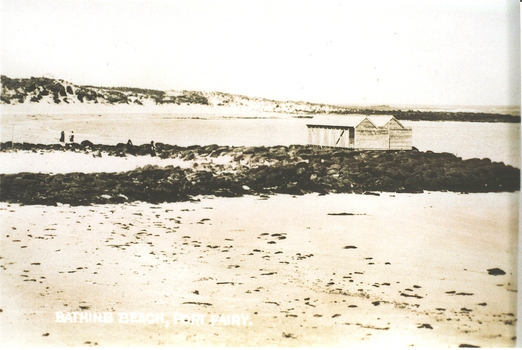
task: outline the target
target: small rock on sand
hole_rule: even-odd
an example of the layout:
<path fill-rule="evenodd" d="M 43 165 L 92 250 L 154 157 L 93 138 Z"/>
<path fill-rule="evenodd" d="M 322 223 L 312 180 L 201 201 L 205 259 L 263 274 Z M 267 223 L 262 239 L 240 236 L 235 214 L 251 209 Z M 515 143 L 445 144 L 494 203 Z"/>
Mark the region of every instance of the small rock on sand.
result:
<path fill-rule="evenodd" d="M 495 275 L 493 276 L 500 275 L 504 275 L 506 274 L 505 271 L 504 271 L 499 268 L 492 268 L 487 270 L 489 275 Z"/>
<path fill-rule="evenodd" d="M 459 344 L 459 348 L 479 348 L 480 346 L 473 345 L 467 344 Z"/>

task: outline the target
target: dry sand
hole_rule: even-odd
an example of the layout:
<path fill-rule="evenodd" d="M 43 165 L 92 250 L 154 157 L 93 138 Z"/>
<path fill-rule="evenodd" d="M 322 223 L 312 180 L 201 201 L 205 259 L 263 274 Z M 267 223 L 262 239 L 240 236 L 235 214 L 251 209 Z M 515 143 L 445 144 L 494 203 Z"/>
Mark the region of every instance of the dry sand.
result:
<path fill-rule="evenodd" d="M 27 151 L 15 151 L 0 152 L 0 173 L 5 174 L 14 174 L 24 172 L 36 172 L 56 174 L 61 173 L 81 172 L 84 173 L 107 172 L 121 172 L 130 171 L 148 165 L 155 165 L 163 167 L 170 166 L 185 168 L 197 167 L 197 165 L 208 163 L 228 165 L 227 169 L 232 170 L 237 163 L 232 162 L 232 157 L 228 156 L 212 157 L 196 157 L 190 161 L 179 158 L 170 158 L 162 159 L 158 157 L 144 156 L 134 156 L 130 155 L 126 157 L 109 156 L 106 152 L 100 152 L 100 157 L 94 157 L 97 153 L 93 152 L 69 151 L 41 151 L 37 152 Z"/>
<path fill-rule="evenodd" d="M 0 343 L 7 345 L 202 345 L 299 346 L 316 345 L 456 347 L 463 344 L 491 347 L 515 346 L 517 282 L 516 260 L 518 236 L 518 193 L 477 194 L 461 195 L 453 193 L 384 194 L 379 197 L 349 194 L 320 196 L 314 194 L 297 197 L 281 195 L 264 198 L 250 196 L 241 198 L 203 198 L 199 201 L 155 205 L 146 203 L 76 207 L 24 206 L 0 203 L 1 235 L 1 284 Z M 108 313 L 114 322 L 56 323 L 57 312 Z M 126 312 L 157 313 L 152 316 L 165 318 L 154 324 L 121 323 L 119 317 Z M 242 315 L 249 318 L 239 325 L 210 324 L 214 315 Z M 203 324 L 174 324 L 174 313 L 205 315 Z M 505 275 L 489 275 L 487 269 L 504 269 Z"/>

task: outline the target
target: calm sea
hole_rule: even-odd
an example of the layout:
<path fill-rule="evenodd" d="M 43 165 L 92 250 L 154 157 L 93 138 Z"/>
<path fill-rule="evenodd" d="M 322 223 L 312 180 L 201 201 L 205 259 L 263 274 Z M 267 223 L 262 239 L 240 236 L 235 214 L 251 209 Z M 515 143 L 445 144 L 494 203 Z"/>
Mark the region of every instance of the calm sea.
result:
<path fill-rule="evenodd" d="M 266 146 L 300 144 L 307 144 L 307 131 L 306 124 L 310 119 L 287 118 L 283 119 L 276 118 L 258 119 L 179 119 L 179 117 L 167 115 L 101 114 L 103 115 L 38 115 L 34 116 L 24 115 L 2 115 L 0 141 L 28 142 L 49 144 L 58 142 L 62 129 L 67 133 L 74 131 L 76 143 L 87 139 L 94 143 L 113 144 L 126 143 L 129 138 L 135 144 L 149 143 L 153 141 L 184 146 L 213 144 L 235 146 Z M 420 122 L 406 121 L 402 123 L 413 128 L 413 145 L 422 151 L 449 152 L 464 158 L 489 158 L 493 161 L 501 161 L 520 168 L 520 124 L 512 123 L 431 122 Z"/>

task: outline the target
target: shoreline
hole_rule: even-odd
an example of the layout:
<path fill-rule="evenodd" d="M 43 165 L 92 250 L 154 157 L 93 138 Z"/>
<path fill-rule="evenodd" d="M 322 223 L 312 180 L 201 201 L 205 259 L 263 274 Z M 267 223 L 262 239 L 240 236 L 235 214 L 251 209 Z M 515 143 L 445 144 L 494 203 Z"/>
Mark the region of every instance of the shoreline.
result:
<path fill-rule="evenodd" d="M 392 115 L 397 119 L 403 121 L 461 122 L 482 123 L 508 123 L 521 124 L 521 116 L 514 114 L 472 111 L 416 110 L 365 108 L 355 108 L 332 106 L 325 110 L 317 109 L 300 109 L 279 111 L 270 109 L 230 106 L 184 105 L 179 106 L 165 105 L 143 106 L 100 104 L 82 104 L 62 105 L 40 104 L 26 104 L 12 105 L 0 104 L 0 110 L 3 115 L 33 115 L 37 116 L 74 114 L 79 115 L 104 114 L 123 114 L 138 115 L 142 114 L 161 115 L 175 115 L 181 119 L 278 119 L 311 118 L 315 115 L 336 115 L 348 117 L 352 114 L 376 115 Z"/>

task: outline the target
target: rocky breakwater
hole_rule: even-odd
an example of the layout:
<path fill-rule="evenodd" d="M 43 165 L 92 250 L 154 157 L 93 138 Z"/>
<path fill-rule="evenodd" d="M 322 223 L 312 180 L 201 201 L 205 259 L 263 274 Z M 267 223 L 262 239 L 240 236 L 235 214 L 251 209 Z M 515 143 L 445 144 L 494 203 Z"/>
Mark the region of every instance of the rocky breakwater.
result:
<path fill-rule="evenodd" d="M 1 188 L 0 201 L 30 204 L 47 204 L 66 203 L 74 205 L 144 201 L 156 203 L 188 200 L 198 195 L 210 195 L 234 197 L 247 194 L 264 195 L 279 193 L 298 195 L 308 193 L 356 193 L 397 192 L 418 193 L 426 191 L 481 192 L 511 192 L 520 190 L 520 170 L 511 166 L 485 159 L 462 159 L 451 154 L 413 151 L 390 151 L 348 150 L 297 145 L 270 147 L 233 147 L 217 145 L 182 147 L 157 143 L 156 153 L 159 158 L 176 158 L 191 162 L 191 166 L 186 168 L 170 166 L 162 167 L 150 165 L 130 171 L 118 173 L 69 173 L 56 175 L 37 173 L 0 174 Z M 129 157 L 145 155 L 149 152 L 148 145 L 132 146 L 121 144 L 113 146 L 97 145 L 86 141 L 68 146 L 1 143 L 2 151 L 20 150 L 40 152 L 61 150 Z M 225 164 L 213 161 L 220 156 L 231 160 Z"/>

